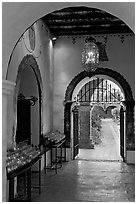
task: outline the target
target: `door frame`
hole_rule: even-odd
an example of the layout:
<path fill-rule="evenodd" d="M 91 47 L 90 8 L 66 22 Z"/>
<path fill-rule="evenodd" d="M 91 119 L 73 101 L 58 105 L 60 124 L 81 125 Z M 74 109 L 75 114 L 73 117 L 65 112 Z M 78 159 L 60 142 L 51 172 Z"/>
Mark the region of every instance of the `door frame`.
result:
<path fill-rule="evenodd" d="M 123 135 L 124 133 L 123 138 L 124 142 L 123 140 L 124 145 L 123 143 L 124 147 L 123 156 L 122 158 L 121 151 L 121 145 L 120 148 L 120 155 L 125 163 L 126 159 L 127 160 L 126 144 L 126 108 L 124 104 L 121 104 L 120 111 L 122 107 L 123 109 Z M 120 141 L 121 139 L 121 129 L 120 130 Z M 120 123 L 120 128 L 121 128 L 121 124 Z M 121 118 L 121 115 L 120 116 Z M 120 142 L 121 144 L 121 141 Z"/>
<path fill-rule="evenodd" d="M 122 102 L 126 109 L 125 116 L 125 142 L 126 146 L 125 151 L 135 150 L 135 144 L 134 123 L 134 104 L 135 104 L 130 86 L 123 76 L 119 73 L 111 69 L 105 68 L 98 68 L 93 72 L 94 71 L 89 72 L 83 71 L 73 78 L 69 85 L 68 86 L 65 94 L 64 107 L 64 133 L 66 137 L 66 147 L 70 148 L 71 146 L 72 148 L 72 128 L 73 128 L 72 124 L 71 107 L 74 102 L 72 97 L 76 87 L 84 78 L 89 77 L 89 78 L 93 77 L 97 75 L 104 75 L 107 77 L 109 77 L 116 81 L 123 90 L 125 97 L 125 101 L 122 101 Z"/>
<path fill-rule="evenodd" d="M 43 125 L 42 121 L 43 115 L 43 105 L 42 107 L 43 91 L 42 80 L 38 64 L 37 64 L 36 60 L 33 55 L 26 55 L 22 60 L 18 68 L 18 71 L 16 79 L 16 84 L 14 94 L 14 113 L 17 118 L 17 103 L 19 91 L 21 78 L 22 71 L 25 69 L 32 69 L 36 78 L 37 88 L 38 86 L 38 90 L 39 112 L 39 141 L 39 145 L 41 144 L 43 133 Z M 16 132 L 17 124 L 15 124 L 15 126 L 14 130 L 15 130 L 13 141 L 16 143 Z"/>

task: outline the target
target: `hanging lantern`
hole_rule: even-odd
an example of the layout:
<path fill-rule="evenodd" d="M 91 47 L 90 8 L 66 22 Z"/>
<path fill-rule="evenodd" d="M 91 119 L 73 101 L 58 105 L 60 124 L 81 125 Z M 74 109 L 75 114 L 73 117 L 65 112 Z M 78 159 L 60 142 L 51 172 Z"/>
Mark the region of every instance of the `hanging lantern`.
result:
<path fill-rule="evenodd" d="M 99 51 L 98 47 L 95 42 L 95 39 L 91 37 L 85 40 L 85 42 L 86 42 L 83 49 L 82 54 L 82 64 L 84 69 L 89 72 L 91 71 L 95 71 L 99 62 Z"/>

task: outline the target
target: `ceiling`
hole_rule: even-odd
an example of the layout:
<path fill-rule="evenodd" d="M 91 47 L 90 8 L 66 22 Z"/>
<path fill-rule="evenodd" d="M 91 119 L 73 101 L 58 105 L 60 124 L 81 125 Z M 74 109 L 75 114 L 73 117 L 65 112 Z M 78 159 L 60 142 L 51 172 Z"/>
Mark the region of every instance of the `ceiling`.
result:
<path fill-rule="evenodd" d="M 116 17 L 102 10 L 83 6 L 81 7 L 71 7 L 60 10 L 58 10 L 47 15 L 42 18 L 42 19 L 48 27 L 53 35 L 54 36 L 62 36 L 79 35 L 83 35 L 104 34 L 125 33 L 132 33 L 132 31 L 123 21 Z"/>

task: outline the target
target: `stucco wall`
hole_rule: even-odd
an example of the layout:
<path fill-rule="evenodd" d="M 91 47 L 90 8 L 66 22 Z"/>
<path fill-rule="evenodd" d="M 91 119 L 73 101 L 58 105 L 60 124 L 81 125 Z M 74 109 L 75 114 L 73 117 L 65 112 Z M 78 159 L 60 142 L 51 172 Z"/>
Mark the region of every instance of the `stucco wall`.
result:
<path fill-rule="evenodd" d="M 35 31 L 36 35 L 36 44 L 35 49 L 33 52 L 30 48 L 30 46 L 28 38 L 28 31 L 26 31 L 16 46 L 12 54 L 8 69 L 7 79 L 11 81 L 16 82 L 16 78 L 18 73 L 18 68 L 24 56 L 28 55 L 33 55 L 36 60 L 37 63 L 40 70 L 42 80 L 43 92 L 42 100 L 43 104 L 43 121 L 42 119 L 43 127 L 43 133 L 45 133 L 51 130 L 52 128 L 52 117 L 53 107 L 52 103 L 53 93 L 53 69 L 52 60 L 53 48 L 52 44 L 50 40 L 50 33 L 46 26 L 39 20 L 39 21 L 34 24 Z M 8 111 L 9 115 L 8 120 L 8 135 L 11 141 L 12 141 L 13 137 L 15 137 L 16 131 L 16 114 L 15 107 L 13 106 L 17 105 L 13 103 L 14 98 L 13 94 L 10 98 L 8 107 Z"/>
<path fill-rule="evenodd" d="M 34 106 L 31 106 L 31 119 L 30 123 L 31 127 L 31 143 L 34 145 L 38 145 L 39 143 L 39 128 L 40 128 L 38 124 L 39 124 L 39 98 L 38 87 L 36 77 L 32 69 L 26 69 L 22 71 L 20 84 L 19 93 L 23 94 L 26 98 L 31 98 L 29 97 L 34 96 L 38 98 L 38 102 L 37 100 Z"/>
<path fill-rule="evenodd" d="M 134 31 L 135 31 L 135 2 L 3 2 L 2 5 L 2 47 L 2 55 L 3 53 L 2 59 L 3 57 L 2 64 L 2 74 L 4 79 L 5 79 L 8 65 L 8 62 L 12 51 L 17 41 L 27 28 L 40 18 L 47 14 L 56 10 L 68 7 L 75 6 L 86 6 L 101 9 L 113 15 L 114 15 L 122 20 Z"/>
<path fill-rule="evenodd" d="M 84 44 L 84 39 L 77 37 L 75 45 L 73 43 L 71 38 L 64 37 L 60 37 L 56 42 L 54 49 L 54 118 L 54 128 L 59 130 L 63 132 L 64 111 L 63 102 L 65 98 L 65 92 L 71 80 L 79 73 L 83 70 L 81 60 L 81 54 Z M 100 62 L 99 67 L 106 67 L 116 71 L 120 73 L 127 81 L 130 84 L 134 97 L 135 93 L 135 85 L 134 87 L 135 81 L 135 41 L 134 34 L 125 36 L 124 43 L 121 42 L 121 36 L 115 35 L 108 35 L 108 38 L 106 46 L 106 50 L 109 61 L 104 62 Z M 104 36 L 92 36 L 98 41 L 104 43 Z"/>
<path fill-rule="evenodd" d="M 11 53 L 17 41 L 24 31 L 36 21 L 41 17 L 45 15 L 58 9 L 74 6 L 86 6 L 101 9 L 114 15 L 118 17 L 122 20 L 134 31 L 135 19 L 135 2 L 3 2 L 2 7 L 2 19 L 3 23 L 2 32 L 2 40 L 3 44 L 2 57 L 2 75 L 5 80 L 7 72 L 8 67 L 8 63 L 10 58 Z M 66 43 L 62 48 L 58 48 L 58 55 L 57 52 L 57 48 L 55 51 L 55 57 L 61 57 L 60 63 L 62 63 L 60 68 L 59 60 L 55 70 L 55 74 L 57 73 L 54 84 L 55 90 L 54 115 L 54 129 L 59 128 L 57 129 L 63 130 L 63 107 L 62 103 L 64 99 L 64 95 L 66 87 L 74 76 L 82 70 L 81 65 L 81 58 L 80 51 L 81 53 L 82 43 L 79 48 L 74 45 L 74 47 L 71 43 L 67 42 Z M 113 42 L 113 47 L 115 50 L 115 56 L 110 47 L 109 54 L 111 59 L 107 64 L 103 63 L 103 66 L 108 66 L 108 67 L 119 71 L 127 80 L 130 84 L 134 93 L 134 70 L 132 69 L 134 61 L 133 49 L 134 45 L 134 39 L 130 44 L 130 47 L 128 43 L 120 45 L 118 50 L 117 42 Z M 50 111 L 50 106 L 52 106 L 52 102 L 48 104 L 49 99 L 52 99 L 49 88 L 53 88 L 51 82 L 49 86 L 49 80 L 52 81 L 53 77 L 52 69 L 49 70 L 49 64 L 48 66 L 49 58 L 49 43 L 46 36 L 48 36 L 47 32 L 43 31 L 38 31 L 38 41 L 41 45 L 41 38 L 43 34 L 43 42 L 47 44 L 48 46 L 44 46 L 44 48 L 41 57 L 37 61 L 40 67 L 41 73 L 44 80 L 44 130 L 45 132 L 49 129 L 48 124 L 52 124 L 52 117 L 49 116 L 53 113 Z M 16 59 L 16 61 L 10 63 L 11 71 L 7 78 L 8 80 L 15 81 L 16 77 L 16 71 L 19 64 L 22 58 L 27 52 L 20 41 L 13 54 L 13 59 Z M 123 60 L 120 54 L 123 49 L 125 51 Z M 112 44 L 111 39 L 107 44 Z M 66 51 L 66 55 L 64 59 L 64 51 Z M 129 59 L 128 53 L 130 53 L 131 58 Z M 61 73 L 62 76 L 59 76 L 58 72 Z M 127 65 L 132 65 L 127 68 Z M 61 72 L 61 69 L 66 71 Z M 69 45 L 68 49 L 65 47 Z M 77 60 L 76 66 L 74 65 Z M 69 60 L 69 66 L 67 65 Z M 13 77 L 9 77 L 10 74 Z M 49 76 L 49 71 L 51 73 Z M 45 54 L 46 58 L 44 56 Z"/>

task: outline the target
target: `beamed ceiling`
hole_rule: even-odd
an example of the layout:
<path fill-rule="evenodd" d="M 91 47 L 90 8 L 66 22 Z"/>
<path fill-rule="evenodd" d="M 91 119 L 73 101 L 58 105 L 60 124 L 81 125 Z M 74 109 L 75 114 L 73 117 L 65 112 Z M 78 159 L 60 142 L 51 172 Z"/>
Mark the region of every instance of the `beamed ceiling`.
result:
<path fill-rule="evenodd" d="M 53 35 L 54 36 L 61 36 L 80 35 L 84 35 L 103 34 L 126 33 L 132 33 L 132 31 L 123 21 L 112 15 L 104 11 L 98 9 L 86 7 L 70 7 L 64 9 L 53 12 L 43 17 L 42 19 L 48 27 Z"/>

